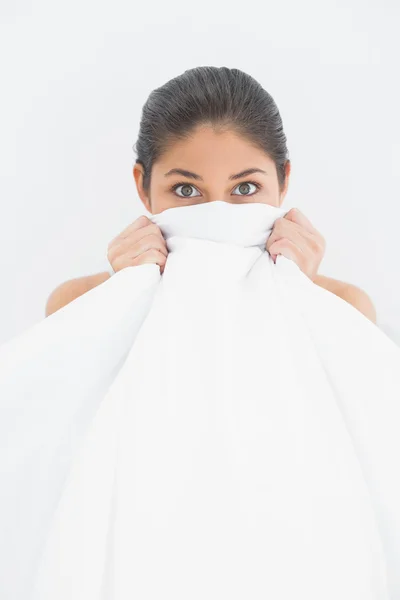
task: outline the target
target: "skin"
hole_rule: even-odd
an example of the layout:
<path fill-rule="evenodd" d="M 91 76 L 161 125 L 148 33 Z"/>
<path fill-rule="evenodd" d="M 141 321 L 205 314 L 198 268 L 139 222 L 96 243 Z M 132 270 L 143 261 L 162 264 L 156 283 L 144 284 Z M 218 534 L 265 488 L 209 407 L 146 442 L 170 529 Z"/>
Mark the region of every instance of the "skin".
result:
<path fill-rule="evenodd" d="M 286 179 L 284 190 L 280 191 L 275 164 L 265 153 L 231 131 L 215 131 L 210 127 L 198 127 L 190 139 L 175 142 L 152 167 L 150 190 L 146 193 L 143 188 L 143 167 L 139 164 L 135 164 L 133 172 L 139 196 L 145 207 L 151 214 L 157 214 L 169 208 L 219 200 L 234 203 L 243 203 L 258 202 L 280 207 L 287 192 L 291 166 L 288 160 L 286 166 Z M 164 175 L 174 168 L 186 169 L 202 177 L 203 181 L 177 174 Z M 263 170 L 267 173 L 254 173 L 235 180 L 229 180 L 229 176 L 253 167 Z M 170 186 L 184 180 L 192 189 L 185 192 L 190 192 L 190 197 L 183 196 L 182 187 L 174 192 L 170 191 Z M 253 185 L 247 192 L 237 189 L 247 181 L 254 181 L 261 185 L 261 189 L 257 191 Z"/>
<path fill-rule="evenodd" d="M 148 212 L 158 214 L 169 208 L 219 200 L 234 203 L 258 202 L 281 207 L 288 190 L 291 169 L 290 160 L 285 164 L 285 183 L 280 189 L 275 163 L 264 152 L 230 129 L 202 125 L 195 130 L 189 138 L 172 143 L 167 151 L 153 164 L 149 191 L 143 188 L 143 166 L 137 163 L 133 166 L 133 174 L 140 199 Z M 325 251 L 325 239 L 300 210 L 294 207 L 283 217 L 277 220 L 265 247 L 275 262 L 278 253 L 296 262 L 303 272 L 317 285 L 326 289 L 350 303 L 376 324 L 376 311 L 368 295 L 357 286 L 317 273 Z M 98 274 L 68 281 L 57 287 L 49 298 L 46 308 L 46 317 L 80 295 L 109 278 L 107 271 Z M 244 175 L 236 179 L 230 179 L 231 175 L 240 173 L 251 168 L 263 171 Z M 173 169 L 180 169 L 193 173 L 168 173 Z M 177 183 L 182 184 L 174 190 L 170 189 Z"/>

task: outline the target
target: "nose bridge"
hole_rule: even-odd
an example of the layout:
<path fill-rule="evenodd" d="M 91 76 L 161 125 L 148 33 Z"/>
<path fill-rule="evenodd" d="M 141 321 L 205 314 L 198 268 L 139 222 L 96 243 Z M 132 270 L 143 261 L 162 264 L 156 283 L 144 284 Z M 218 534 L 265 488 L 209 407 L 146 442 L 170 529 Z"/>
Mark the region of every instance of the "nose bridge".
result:
<path fill-rule="evenodd" d="M 246 203 L 246 195 L 234 194 L 232 193 L 233 189 L 239 185 L 239 183 L 234 184 L 234 188 L 231 181 L 230 184 L 217 183 L 208 185 L 206 190 L 202 194 L 206 202 L 224 201 L 229 204 L 236 204 L 242 200 L 243 203 Z"/>
<path fill-rule="evenodd" d="M 218 201 L 224 201 L 228 203 L 232 203 L 235 202 L 235 197 L 231 193 L 232 188 L 228 186 L 227 190 L 227 186 L 220 182 L 216 182 L 208 185 L 206 190 L 202 193 L 204 201 L 208 203 Z M 236 198 L 240 197 L 237 194 Z"/>
<path fill-rule="evenodd" d="M 219 190 L 214 191 L 212 190 L 207 194 L 206 198 L 206 202 L 210 202 L 223 201 L 228 203 L 232 203 L 234 202 L 234 198 L 233 197 L 230 193 L 223 190 Z"/>

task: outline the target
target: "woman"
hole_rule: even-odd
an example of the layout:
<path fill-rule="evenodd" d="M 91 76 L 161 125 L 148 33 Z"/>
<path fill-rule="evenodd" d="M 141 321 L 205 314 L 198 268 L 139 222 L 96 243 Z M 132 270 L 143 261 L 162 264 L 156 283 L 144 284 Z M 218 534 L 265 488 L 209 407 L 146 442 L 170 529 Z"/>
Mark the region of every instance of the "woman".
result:
<path fill-rule="evenodd" d="M 170 208 L 223 199 L 232 203 L 258 202 L 280 207 L 287 193 L 291 167 L 281 117 L 273 98 L 252 77 L 237 69 L 209 67 L 199 67 L 187 71 L 152 92 L 143 109 L 138 141 L 136 147 L 138 157 L 133 172 L 139 196 L 146 209 L 153 215 Z M 376 324 L 376 311 L 368 295 L 358 287 L 317 273 L 325 250 L 324 238 L 298 209 L 293 208 L 284 217 L 277 220 L 265 248 L 275 260 L 278 253 L 294 261 L 313 282 L 347 301 Z M 143 215 L 120 233 L 108 246 L 108 258 L 115 272 L 127 267 L 148 263 L 157 263 L 163 273 L 168 254 L 168 250 L 160 229 Z M 100 273 L 70 280 L 57 287 L 47 299 L 46 317 L 109 278 L 109 272 Z"/>
<path fill-rule="evenodd" d="M 8 444 L 0 459 L 6 473 L 0 493 L 2 578 L 0 596 L 27 600 L 155 598 L 287 598 L 384 600 L 400 597 L 400 504 L 398 414 L 400 391 L 400 351 L 372 322 L 333 294 L 345 294 L 342 281 L 329 295 L 317 273 L 325 245 L 323 238 L 300 212 L 280 209 L 287 191 L 290 169 L 281 120 L 273 100 L 252 78 L 237 70 L 202 68 L 189 71 L 152 93 L 144 108 L 133 173 L 142 203 L 154 217 L 138 219 L 109 244 L 108 258 L 116 274 L 108 283 L 104 274 L 74 292 L 77 299 L 49 319 L 44 320 L 0 352 L 0 435 Z M 270 206 L 228 206 L 256 202 Z M 27 595 L 34 582 L 36 596 Z M 152 263 L 139 269 L 124 268 Z"/>

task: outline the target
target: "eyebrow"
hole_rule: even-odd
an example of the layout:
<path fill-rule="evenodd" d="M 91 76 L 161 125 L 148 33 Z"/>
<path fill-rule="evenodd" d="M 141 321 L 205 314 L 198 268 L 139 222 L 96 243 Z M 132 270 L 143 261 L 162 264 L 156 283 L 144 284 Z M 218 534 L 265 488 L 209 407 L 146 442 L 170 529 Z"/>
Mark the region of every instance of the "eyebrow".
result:
<path fill-rule="evenodd" d="M 165 173 L 165 177 L 167 177 L 174 174 L 178 174 L 186 177 L 201 181 L 204 179 L 199 175 L 190 171 L 177 168 L 175 168 Z M 267 172 L 262 170 L 258 168 L 250 168 L 236 174 L 230 175 L 228 179 L 231 180 L 235 180 L 243 177 L 257 172 L 262 173 L 267 175 Z"/>

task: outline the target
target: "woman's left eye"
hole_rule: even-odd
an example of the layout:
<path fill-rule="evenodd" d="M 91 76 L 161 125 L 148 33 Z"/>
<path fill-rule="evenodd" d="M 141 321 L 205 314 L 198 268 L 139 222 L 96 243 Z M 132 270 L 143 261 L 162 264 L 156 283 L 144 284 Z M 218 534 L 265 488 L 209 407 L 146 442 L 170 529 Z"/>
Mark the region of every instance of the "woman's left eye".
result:
<path fill-rule="evenodd" d="M 243 182 L 236 187 L 239 189 L 241 189 L 241 191 L 245 191 L 246 193 L 234 194 L 237 195 L 252 195 L 255 193 L 251 194 L 247 193 L 248 191 L 248 186 L 251 185 L 255 186 L 257 190 L 261 188 L 261 185 L 255 182 Z"/>

